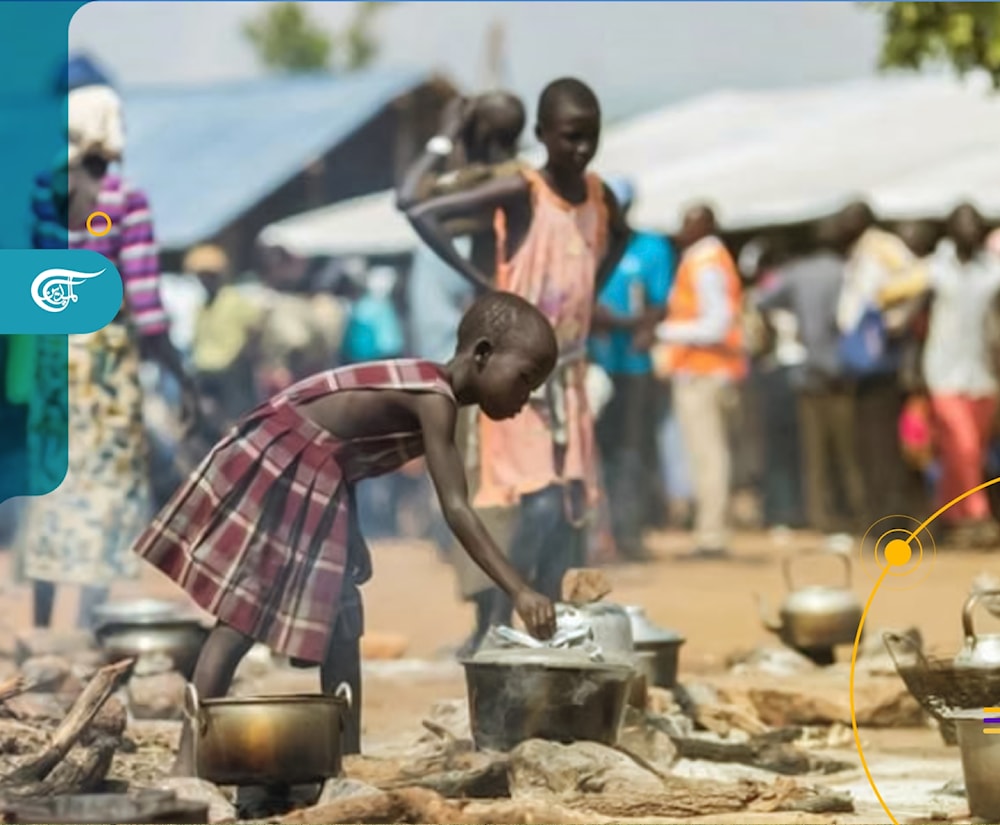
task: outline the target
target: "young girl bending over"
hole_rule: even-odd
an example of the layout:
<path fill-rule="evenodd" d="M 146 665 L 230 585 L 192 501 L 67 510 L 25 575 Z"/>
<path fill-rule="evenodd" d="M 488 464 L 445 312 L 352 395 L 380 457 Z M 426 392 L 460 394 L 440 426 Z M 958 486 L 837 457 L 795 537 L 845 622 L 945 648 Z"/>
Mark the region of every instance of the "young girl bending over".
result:
<path fill-rule="evenodd" d="M 423 454 L 449 526 L 468 553 L 511 599 L 530 633 L 547 639 L 556 629 L 553 602 L 530 589 L 493 542 L 467 500 L 465 471 L 453 438 L 459 405 L 476 405 L 492 420 L 512 419 L 553 370 L 557 357 L 556 339 L 547 318 L 527 302 L 511 294 L 491 293 L 475 301 L 460 323 L 456 355 L 446 366 L 419 360 L 394 360 L 349 366 L 310 376 L 244 416 L 209 454 L 136 542 L 135 551 L 181 586 L 199 606 L 219 620 L 203 646 L 191 681 L 204 699 L 225 696 L 240 661 L 256 641 L 300 663 L 320 664 L 321 690 L 329 693 L 343 680 L 353 689 L 352 717 L 345 733 L 345 753 L 360 752 L 360 639 L 363 628 L 360 586 L 371 576 L 370 555 L 357 527 L 353 491 L 357 481 L 395 470 Z M 189 774 L 194 767 L 191 730 L 185 723 L 174 774 Z"/>

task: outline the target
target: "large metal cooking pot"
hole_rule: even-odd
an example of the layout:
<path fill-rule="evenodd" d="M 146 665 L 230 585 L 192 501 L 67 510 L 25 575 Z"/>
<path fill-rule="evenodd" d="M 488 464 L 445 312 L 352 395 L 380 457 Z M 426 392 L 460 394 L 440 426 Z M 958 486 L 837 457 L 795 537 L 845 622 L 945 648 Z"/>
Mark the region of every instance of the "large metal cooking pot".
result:
<path fill-rule="evenodd" d="M 841 560 L 845 569 L 845 580 L 843 586 L 812 585 L 796 589 L 791 572 L 793 558 L 786 558 L 783 563 L 783 574 L 789 593 L 781 608 L 779 621 L 768 620 L 763 598 L 758 594 L 757 598 L 764 627 L 779 636 L 786 645 L 801 651 L 832 649 L 838 645 L 854 643 L 863 610 L 851 589 L 851 567 L 849 557 L 845 554 L 822 551 L 808 551 L 794 560 L 816 555 L 833 556 Z"/>
<path fill-rule="evenodd" d="M 172 792 L 160 791 L 142 791 L 128 794 L 94 794 L 55 796 L 12 801 L 3 805 L 4 822 L 33 825 L 70 823 L 116 825 L 120 823 L 171 823 L 175 825 L 201 825 L 209 822 L 209 806 L 204 803 L 180 799 Z"/>
<path fill-rule="evenodd" d="M 987 822 L 1000 822 L 1000 735 L 986 735 L 984 728 L 984 708 L 978 708 L 951 712 L 946 716 L 956 725 L 958 742 L 960 749 L 967 799 L 972 817 Z"/>
<path fill-rule="evenodd" d="M 630 620 L 632 631 L 637 670 L 645 676 L 648 685 L 669 689 L 676 685 L 679 666 L 679 651 L 686 640 L 675 632 L 658 627 L 649 620 L 643 607 L 637 606 L 627 606 L 625 610 Z"/>
<path fill-rule="evenodd" d="M 973 610 L 982 598 L 1000 597 L 1000 590 L 989 590 L 971 594 L 963 606 L 962 621 L 965 643 L 963 648 L 954 659 L 955 668 L 986 670 L 1000 670 L 1000 634 L 977 634 L 973 622 Z"/>
<path fill-rule="evenodd" d="M 342 755 L 341 744 L 343 727 L 352 702 L 351 690 L 346 683 L 341 683 L 333 694 L 300 694 L 248 697 L 234 697 L 200 700 L 193 685 L 188 684 L 185 696 L 185 710 L 193 722 L 197 776 L 219 785 L 305 784 L 322 781 L 340 775 Z"/>
<path fill-rule="evenodd" d="M 153 600 L 142 600 L 134 602 L 106 604 L 95 611 L 96 625 L 95 631 L 98 641 L 108 658 L 113 661 L 160 654 L 170 658 L 176 670 L 189 680 L 209 630 L 195 617 L 181 605 Z"/>
<path fill-rule="evenodd" d="M 547 662 L 539 651 L 530 651 L 520 661 L 516 656 L 504 661 L 464 660 L 472 733 L 476 746 L 482 749 L 506 751 L 529 739 L 536 738 L 566 743 L 585 740 L 611 745 L 616 744 L 625 709 L 629 686 L 634 672 L 630 666 L 603 663 L 560 662 L 557 655 Z"/>

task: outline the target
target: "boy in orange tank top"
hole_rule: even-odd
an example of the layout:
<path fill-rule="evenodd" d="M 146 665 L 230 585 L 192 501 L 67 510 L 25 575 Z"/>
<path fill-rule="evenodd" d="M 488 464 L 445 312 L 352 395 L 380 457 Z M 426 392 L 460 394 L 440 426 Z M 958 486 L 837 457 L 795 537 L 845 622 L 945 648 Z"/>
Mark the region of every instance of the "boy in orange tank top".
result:
<path fill-rule="evenodd" d="M 545 166 L 427 202 L 408 213 L 416 231 L 443 260 L 480 287 L 513 292 L 535 304 L 554 325 L 561 356 L 553 377 L 517 418 L 502 423 L 479 418 L 480 475 L 475 505 L 480 508 L 517 507 L 519 514 L 510 549 L 513 565 L 551 599 L 559 599 L 565 570 L 584 563 L 585 522 L 597 495 L 593 422 L 584 390 L 585 356 L 595 296 L 622 256 L 629 235 L 614 197 L 597 175 L 587 172 L 600 138 L 600 105 L 592 90 L 577 79 L 565 78 L 550 83 L 539 99 L 536 134 L 548 152 Z M 458 252 L 445 229 L 447 221 L 470 216 L 493 218 L 497 237 L 496 273 L 486 273 Z M 510 603 L 501 603 L 494 618 L 498 623 L 509 623 Z"/>

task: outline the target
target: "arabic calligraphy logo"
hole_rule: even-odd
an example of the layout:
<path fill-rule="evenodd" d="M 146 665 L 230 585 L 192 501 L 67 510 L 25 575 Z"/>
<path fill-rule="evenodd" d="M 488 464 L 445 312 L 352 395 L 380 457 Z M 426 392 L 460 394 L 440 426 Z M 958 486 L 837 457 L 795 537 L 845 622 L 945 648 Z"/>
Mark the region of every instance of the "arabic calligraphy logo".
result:
<path fill-rule="evenodd" d="M 62 312 L 72 303 L 76 302 L 78 298 L 74 291 L 74 287 L 86 281 L 98 277 L 106 270 L 90 273 L 86 273 L 65 269 L 56 268 L 43 271 L 34 279 L 31 289 L 31 297 L 36 305 L 47 312 Z"/>

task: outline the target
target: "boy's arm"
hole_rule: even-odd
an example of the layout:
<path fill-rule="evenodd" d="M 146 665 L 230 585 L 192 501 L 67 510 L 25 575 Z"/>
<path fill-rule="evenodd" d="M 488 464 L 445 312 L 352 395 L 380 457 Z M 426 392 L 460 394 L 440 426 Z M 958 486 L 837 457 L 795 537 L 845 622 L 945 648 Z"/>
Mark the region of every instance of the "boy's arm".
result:
<path fill-rule="evenodd" d="M 595 295 L 600 293 L 609 278 L 621 260 L 626 250 L 631 233 L 630 229 L 615 197 L 605 184 L 604 189 L 605 204 L 608 210 L 609 224 L 608 250 L 598 268 L 595 284 Z"/>
<path fill-rule="evenodd" d="M 494 288 L 493 279 L 480 271 L 468 260 L 458 253 L 444 224 L 449 220 L 460 217 L 476 217 L 492 220 L 496 209 L 510 207 L 527 196 L 527 183 L 520 174 L 497 178 L 468 190 L 430 199 L 406 211 L 406 215 L 417 234 L 441 259 L 475 285 L 490 290 Z"/>
<path fill-rule="evenodd" d="M 440 502 L 443 515 L 452 531 L 469 555 L 498 586 L 508 594 L 529 631 L 538 638 L 550 638 L 555 631 L 555 615 L 552 602 L 531 590 L 497 546 L 469 503 L 465 469 L 454 440 L 457 411 L 452 401 L 437 394 L 424 394 L 416 397 L 416 411 L 422 427 L 427 467 Z"/>

